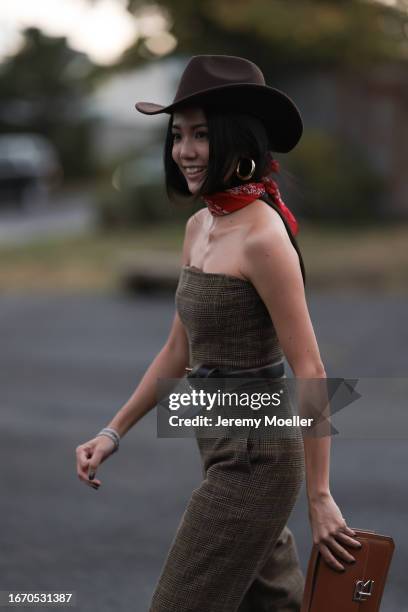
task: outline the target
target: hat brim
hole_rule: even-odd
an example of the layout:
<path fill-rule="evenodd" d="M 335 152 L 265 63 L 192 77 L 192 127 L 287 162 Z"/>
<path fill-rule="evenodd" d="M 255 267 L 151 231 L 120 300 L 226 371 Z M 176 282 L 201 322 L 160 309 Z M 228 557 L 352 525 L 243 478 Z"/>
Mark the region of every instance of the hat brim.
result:
<path fill-rule="evenodd" d="M 268 134 L 271 150 L 277 152 L 286 153 L 292 150 L 300 140 L 303 132 L 303 122 L 299 111 L 295 104 L 286 94 L 279 90 L 266 85 L 246 84 L 232 84 L 201 91 L 181 99 L 167 106 L 157 104 L 149 102 L 139 102 L 135 104 L 136 109 L 143 114 L 152 115 L 163 113 L 172 114 L 177 108 L 202 101 L 207 104 L 213 104 L 225 110 L 244 112 L 256 116 L 261 119 L 264 124 Z"/>

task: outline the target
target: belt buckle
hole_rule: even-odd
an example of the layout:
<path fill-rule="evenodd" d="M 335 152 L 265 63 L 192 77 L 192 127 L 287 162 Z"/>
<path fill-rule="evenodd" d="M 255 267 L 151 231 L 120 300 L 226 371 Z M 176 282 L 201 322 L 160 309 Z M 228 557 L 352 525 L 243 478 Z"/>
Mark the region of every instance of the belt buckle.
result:
<path fill-rule="evenodd" d="M 193 367 L 185 368 L 188 378 L 207 378 L 211 377 L 213 373 L 218 371 L 218 369 L 214 367 L 214 368 L 207 366 L 204 364 L 197 364 Z"/>

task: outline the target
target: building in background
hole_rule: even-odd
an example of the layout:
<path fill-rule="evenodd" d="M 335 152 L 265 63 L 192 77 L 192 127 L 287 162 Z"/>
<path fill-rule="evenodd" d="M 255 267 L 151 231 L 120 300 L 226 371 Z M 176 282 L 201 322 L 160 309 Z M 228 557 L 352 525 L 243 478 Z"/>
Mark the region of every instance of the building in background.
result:
<path fill-rule="evenodd" d="M 128 153 L 141 152 L 143 148 L 150 145 L 155 138 L 156 133 L 164 129 L 167 123 L 168 115 L 162 115 L 149 117 L 141 114 L 135 108 L 135 103 L 142 100 L 162 102 L 169 101 L 173 98 L 176 84 L 182 70 L 183 60 L 174 57 L 146 64 L 143 68 L 130 71 L 123 72 L 110 78 L 93 93 L 88 98 L 85 106 L 87 115 L 99 120 L 93 135 L 93 151 L 97 160 L 104 165 L 112 162 Z"/>

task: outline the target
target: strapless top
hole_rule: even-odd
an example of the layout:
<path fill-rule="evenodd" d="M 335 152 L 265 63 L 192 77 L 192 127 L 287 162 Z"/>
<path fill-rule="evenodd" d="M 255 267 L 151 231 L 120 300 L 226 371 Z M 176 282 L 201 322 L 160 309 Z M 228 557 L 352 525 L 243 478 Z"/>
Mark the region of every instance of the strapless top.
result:
<path fill-rule="evenodd" d="M 278 341 L 275 329 L 268 310 L 252 283 L 247 280 L 221 273 L 208 273 L 191 266 L 182 266 L 175 297 L 177 311 L 187 333 L 189 343 L 191 368 L 200 363 L 215 367 L 248 368 L 258 367 L 283 360 L 283 353 Z"/>

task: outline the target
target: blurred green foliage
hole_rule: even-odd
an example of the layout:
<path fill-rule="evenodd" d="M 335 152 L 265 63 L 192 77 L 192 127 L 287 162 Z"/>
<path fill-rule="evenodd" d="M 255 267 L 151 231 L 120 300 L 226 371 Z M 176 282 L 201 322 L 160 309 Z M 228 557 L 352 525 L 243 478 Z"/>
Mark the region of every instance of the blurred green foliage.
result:
<path fill-rule="evenodd" d="M 406 0 L 400 0 L 395 8 L 373 0 L 196 0 L 161 0 L 157 2 L 142 0 L 128 0 L 129 10 L 137 16 L 149 5 L 160 5 L 169 16 L 169 27 L 178 40 L 177 53 L 189 54 L 204 53 L 218 53 L 248 56 L 260 66 L 266 76 L 279 72 L 326 66 L 345 66 L 357 69 L 370 62 L 400 60 L 406 61 L 408 54 L 407 26 L 408 22 Z M 128 65 L 145 53 L 143 38 L 141 38 L 124 54 L 123 62 Z"/>
<path fill-rule="evenodd" d="M 329 66 L 334 69 L 358 70 L 383 61 L 406 62 L 408 55 L 408 33 L 407 0 L 398 0 L 396 8 L 368 0 L 167 0 L 128 0 L 129 11 L 138 16 L 145 7 L 160 5 L 168 16 L 168 26 L 178 40 L 177 54 L 213 53 L 232 54 L 251 58 L 262 68 L 267 81 L 278 80 L 277 76 L 295 75 Z M 65 38 L 50 38 L 34 27 L 24 31 L 25 42 L 20 51 L 0 65 L 0 131 L 25 131 L 41 133 L 48 137 L 58 149 L 67 178 L 85 177 L 95 172 L 95 164 L 91 154 L 91 141 L 94 124 L 84 111 L 83 102 L 99 79 L 128 67 L 133 69 L 146 62 L 147 55 L 143 35 L 123 55 L 117 64 L 106 68 L 93 66 L 87 56 L 70 48 Z M 298 205 L 314 218 L 343 218 L 345 207 L 356 219 L 376 213 L 383 185 L 376 173 L 371 169 L 363 152 L 351 150 L 349 145 L 326 135 L 311 132 L 304 137 L 300 146 L 285 161 L 301 186 Z M 100 216 L 104 224 L 150 223 L 158 219 L 185 218 L 192 207 L 170 204 L 164 192 L 163 180 L 147 180 L 147 174 L 130 168 L 130 160 L 119 184 L 113 190 L 110 176 L 100 195 Z"/>
<path fill-rule="evenodd" d="M 79 53 L 69 47 L 65 38 L 48 37 L 36 28 L 29 28 L 24 31 L 24 44 L 18 53 L 0 65 L 0 132 L 32 132 L 44 135 L 53 143 L 58 150 L 66 178 L 87 176 L 94 169 L 91 151 L 91 137 L 93 122 L 83 111 L 83 102 L 89 90 L 88 76 L 92 70 L 92 65 L 85 54 Z"/>
<path fill-rule="evenodd" d="M 372 167 L 364 152 L 338 138 L 317 130 L 306 130 L 299 145 L 285 160 L 285 166 L 290 172 L 296 183 L 296 193 L 294 197 L 297 212 L 309 220 L 338 224 L 363 223 L 376 222 L 382 215 L 382 202 L 386 189 L 386 181 Z"/>
<path fill-rule="evenodd" d="M 281 161 L 281 173 L 276 178 L 287 203 L 301 218 L 315 222 L 334 225 L 378 222 L 383 217 L 382 202 L 386 188 L 386 183 L 371 166 L 364 152 L 332 135 L 316 130 L 306 130 L 299 146 Z M 203 204 L 193 204 L 191 199 L 181 198 L 175 202 L 170 202 L 165 192 L 163 171 L 160 166 L 157 149 L 153 148 L 119 161 L 106 175 L 105 179 L 101 184 L 96 198 L 99 224 L 103 228 L 138 228 L 161 223 L 182 223 Z"/>
<path fill-rule="evenodd" d="M 286 77 L 301 75 L 323 68 L 348 73 L 363 71 L 384 62 L 406 62 L 408 55 L 408 19 L 403 0 L 395 7 L 367 0 L 210 0 L 160 0 L 159 4 L 169 15 L 169 27 L 178 40 L 177 53 L 188 55 L 201 53 L 238 55 L 248 57 L 259 65 L 264 73 L 267 81 L 286 82 Z M 297 210 L 306 218 L 327 223 L 368 222 L 382 217 L 381 206 L 386 187 L 385 181 L 372 166 L 366 153 L 337 135 L 308 130 L 299 145 L 284 161 L 283 166 L 288 168 L 297 187 L 292 193 Z M 143 53 L 143 38 L 124 54 L 123 61 L 129 64 Z M 129 11 L 139 16 L 145 7 L 155 3 L 144 0 L 128 0 Z"/>

